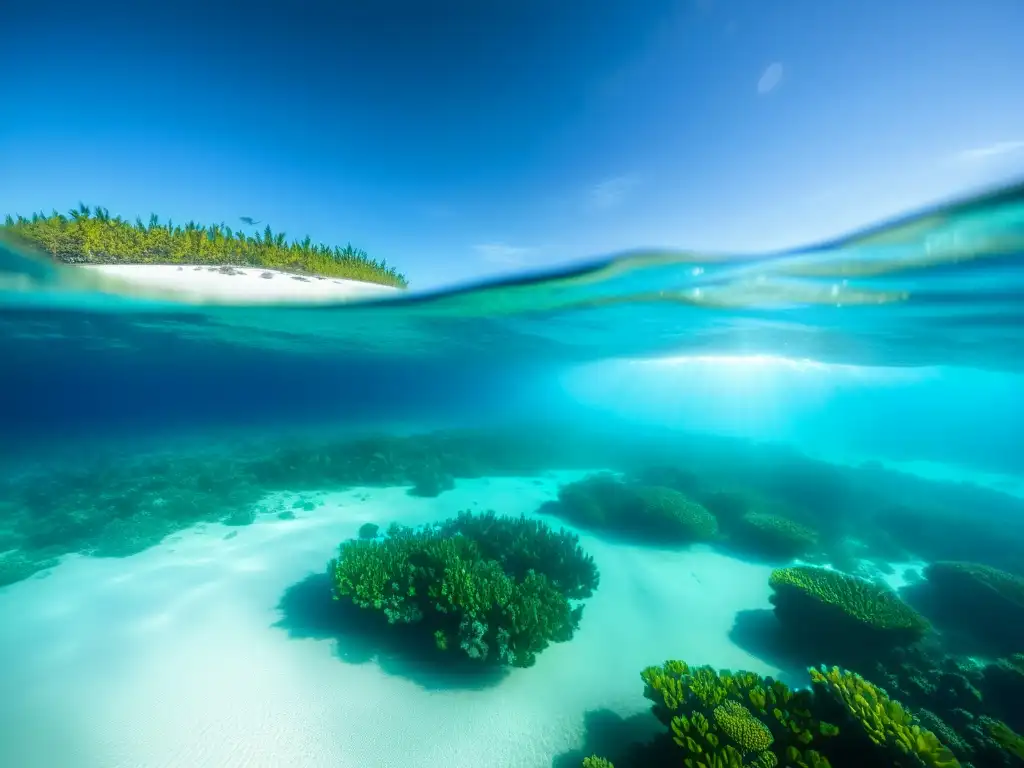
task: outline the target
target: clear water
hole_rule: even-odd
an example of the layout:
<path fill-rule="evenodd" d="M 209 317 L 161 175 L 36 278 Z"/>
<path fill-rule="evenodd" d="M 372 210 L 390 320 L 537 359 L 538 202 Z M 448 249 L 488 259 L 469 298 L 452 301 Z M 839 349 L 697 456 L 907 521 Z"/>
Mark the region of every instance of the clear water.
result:
<path fill-rule="evenodd" d="M 27 768 L 266 766 L 578 766 L 593 753 L 622 766 L 682 765 L 701 758 L 684 736 L 697 711 L 707 715 L 722 765 L 812 765 L 1021 765 L 1024 631 L 1024 188 L 1015 188 L 797 252 L 745 258 L 661 251 L 629 254 L 572 272 L 362 303 L 262 306 L 179 304 L 154 296 L 110 294 L 74 268 L 56 269 L 0 243 L 4 428 L 0 506 L 0 765 Z M 418 532 L 466 510 L 483 520 L 476 555 L 521 585 L 527 568 L 514 565 L 524 546 L 550 584 L 577 560 L 540 549 L 520 515 L 576 538 L 600 579 L 568 600 L 583 610 L 570 634 L 550 631 L 535 654 L 527 648 L 545 623 L 509 618 L 541 610 L 539 604 L 472 616 L 484 630 L 432 612 L 414 622 L 387 622 L 381 604 L 360 607 L 335 584 L 328 560 L 393 551 L 401 525 Z M 689 696 L 672 709 L 639 674 L 670 659 L 770 676 L 797 691 L 808 688 L 808 666 L 835 665 L 857 672 L 905 706 L 905 723 L 890 709 L 872 741 L 863 711 L 845 708 L 824 682 L 807 693 L 815 737 L 791 753 L 770 706 L 761 713 L 746 689 L 727 694 L 773 734 L 770 745 L 742 745 L 720 711 Z M 839 608 L 779 579 L 821 571 L 781 571 L 800 563 L 844 574 Z M 893 616 L 925 616 L 921 631 L 896 632 Z M 367 544 L 352 544 L 366 523 L 380 527 Z M 483 514 L 511 515 L 512 536 Z M 838 726 L 839 736 L 823 736 L 818 721 Z"/>

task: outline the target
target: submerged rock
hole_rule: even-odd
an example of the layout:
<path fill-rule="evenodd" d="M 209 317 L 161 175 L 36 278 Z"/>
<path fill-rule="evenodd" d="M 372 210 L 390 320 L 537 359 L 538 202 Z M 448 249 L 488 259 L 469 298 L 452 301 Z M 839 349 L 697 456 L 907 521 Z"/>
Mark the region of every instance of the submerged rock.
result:
<path fill-rule="evenodd" d="M 409 493 L 414 496 L 429 498 L 433 498 L 448 490 L 452 490 L 455 485 L 454 480 L 449 474 L 436 470 L 425 470 L 412 473 L 414 484 Z"/>
<path fill-rule="evenodd" d="M 222 519 L 223 524 L 230 526 L 245 526 L 250 525 L 256 521 L 256 510 L 252 507 L 237 508 Z"/>

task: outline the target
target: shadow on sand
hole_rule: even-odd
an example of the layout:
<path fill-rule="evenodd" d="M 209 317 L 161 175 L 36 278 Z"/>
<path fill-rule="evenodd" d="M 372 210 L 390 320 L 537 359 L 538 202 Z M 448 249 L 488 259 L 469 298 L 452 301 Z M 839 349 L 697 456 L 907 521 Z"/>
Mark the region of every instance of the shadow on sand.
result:
<path fill-rule="evenodd" d="M 561 753 L 554 758 L 551 768 L 579 768 L 585 758 L 594 755 L 608 759 L 616 766 L 641 766 L 651 759 L 650 744 L 666 734 L 666 729 L 648 710 L 625 718 L 607 708 L 587 711 L 584 716 L 585 731 L 583 744 L 580 748 Z M 678 758 L 678 749 L 674 757 Z"/>
<path fill-rule="evenodd" d="M 795 648 L 788 642 L 772 609 L 752 609 L 738 612 L 728 638 L 738 647 L 758 659 L 780 670 L 779 674 L 772 676 L 793 688 L 804 688 L 808 683 L 807 667 L 819 664 L 808 649 Z"/>
<path fill-rule="evenodd" d="M 505 668 L 483 665 L 468 658 L 458 649 L 442 652 L 414 625 L 389 625 L 382 616 L 333 599 L 327 574 L 313 574 L 286 589 L 278 604 L 281 617 L 273 626 L 287 632 L 291 639 L 333 640 L 338 659 L 350 664 L 376 662 L 384 672 L 407 679 L 427 690 L 479 690 L 496 685 L 509 674 Z"/>

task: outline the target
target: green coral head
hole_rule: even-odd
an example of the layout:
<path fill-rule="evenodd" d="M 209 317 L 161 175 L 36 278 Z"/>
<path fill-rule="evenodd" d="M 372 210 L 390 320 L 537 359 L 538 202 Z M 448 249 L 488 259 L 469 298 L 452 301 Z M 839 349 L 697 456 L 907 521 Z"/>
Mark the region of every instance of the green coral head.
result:
<path fill-rule="evenodd" d="M 769 579 L 769 585 L 777 594 L 794 593 L 812 601 L 834 608 L 861 624 L 881 630 L 897 630 L 916 635 L 924 634 L 930 627 L 927 621 L 888 587 L 837 571 L 821 567 L 801 565 L 773 570 Z"/>
<path fill-rule="evenodd" d="M 704 540 L 714 539 L 719 534 L 719 526 L 717 517 L 702 505 L 674 489 L 660 486 L 637 486 L 632 491 L 637 501 L 636 514 L 670 523 L 693 538 Z"/>
<path fill-rule="evenodd" d="M 818 540 L 818 533 L 810 527 L 786 517 L 768 512 L 752 511 L 743 515 L 741 522 L 752 529 L 777 538 L 787 540 L 795 544 L 804 544 L 810 546 L 816 544 Z"/>
<path fill-rule="evenodd" d="M 713 710 L 714 720 L 719 729 L 729 737 L 738 747 L 742 752 L 761 752 L 768 749 L 774 740 L 770 729 L 750 712 L 745 706 L 734 700 L 727 700 Z"/>

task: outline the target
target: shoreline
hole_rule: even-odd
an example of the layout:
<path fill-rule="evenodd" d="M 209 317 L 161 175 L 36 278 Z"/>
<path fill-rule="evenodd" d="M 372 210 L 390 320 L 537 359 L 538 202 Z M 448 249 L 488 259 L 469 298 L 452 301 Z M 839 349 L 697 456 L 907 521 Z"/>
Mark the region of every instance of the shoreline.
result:
<path fill-rule="evenodd" d="M 300 274 L 271 269 L 224 265 L 84 264 L 68 264 L 67 267 L 83 270 L 100 277 L 101 286 L 117 292 L 147 297 L 240 303 L 269 303 L 349 300 L 386 297 L 398 293 L 399 289 L 381 284 L 334 277 Z"/>

